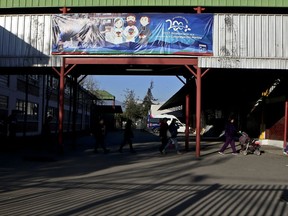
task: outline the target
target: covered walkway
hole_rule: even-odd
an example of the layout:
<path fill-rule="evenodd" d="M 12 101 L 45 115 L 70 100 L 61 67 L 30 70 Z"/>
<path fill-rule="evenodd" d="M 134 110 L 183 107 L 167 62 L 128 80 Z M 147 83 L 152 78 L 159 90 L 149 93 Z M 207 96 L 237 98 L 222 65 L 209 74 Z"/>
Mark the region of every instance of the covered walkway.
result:
<path fill-rule="evenodd" d="M 130 154 L 127 148 L 122 154 L 116 151 L 122 136 L 122 131 L 114 131 L 109 137 L 109 146 L 113 152 L 109 154 L 93 154 L 93 137 L 83 137 L 77 140 L 77 150 L 69 150 L 64 156 L 58 157 L 53 161 L 26 160 L 21 153 L 1 153 L 0 201 L 1 205 L 0 214 L 5 216 L 32 215 L 141 215 L 203 215 L 207 216 L 250 215 L 273 215 L 282 216 L 287 215 L 288 208 L 287 201 L 288 196 L 287 191 L 288 168 L 287 157 L 282 154 L 282 150 L 269 146 L 263 146 L 262 156 L 250 155 L 245 155 L 232 156 L 228 150 L 225 156 L 216 154 L 222 141 L 202 141 L 201 146 L 202 158 L 198 159 L 190 156 L 196 153 L 192 151 L 179 155 L 172 151 L 165 155 L 160 155 L 157 149 L 160 138 L 147 132 L 135 131 L 135 148 L 138 154 Z M 184 147 L 184 141 L 180 141 L 181 146 Z"/>

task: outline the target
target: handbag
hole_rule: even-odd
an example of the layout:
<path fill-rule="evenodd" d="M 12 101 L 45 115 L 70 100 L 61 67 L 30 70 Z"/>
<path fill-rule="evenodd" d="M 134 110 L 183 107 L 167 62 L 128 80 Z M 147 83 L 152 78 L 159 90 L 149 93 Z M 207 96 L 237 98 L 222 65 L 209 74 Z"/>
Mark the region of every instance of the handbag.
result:
<path fill-rule="evenodd" d="M 168 129 L 166 134 L 167 138 L 170 138 L 171 137 L 171 133 Z"/>

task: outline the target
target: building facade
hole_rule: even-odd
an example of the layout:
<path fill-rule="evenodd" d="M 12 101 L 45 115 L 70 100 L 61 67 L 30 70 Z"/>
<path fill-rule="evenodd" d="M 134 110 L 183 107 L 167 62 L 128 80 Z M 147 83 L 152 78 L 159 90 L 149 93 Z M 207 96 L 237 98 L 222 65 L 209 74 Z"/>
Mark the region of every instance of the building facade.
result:
<path fill-rule="evenodd" d="M 53 132 L 57 132 L 58 119 L 59 95 L 58 89 L 59 83 L 58 79 L 54 76 L 44 75 L 0 75 L 0 112 L 1 124 L 3 125 L 1 135 L 8 135 L 9 131 L 8 132 L 7 118 L 13 111 L 17 110 L 17 136 L 28 136 L 41 134 L 43 126 L 46 116 L 53 116 L 52 125 Z M 77 131 L 89 130 L 90 126 L 90 120 L 92 104 L 99 99 L 94 95 L 93 95 L 79 85 L 78 84 L 77 97 L 73 97 L 73 83 L 68 79 L 65 86 L 64 125 L 64 132 L 71 132 L 74 126 Z M 72 102 L 77 99 L 76 103 Z M 75 120 L 75 125 L 72 124 Z"/>
<path fill-rule="evenodd" d="M 144 8 L 148 12 L 159 12 L 165 7 L 169 7 L 170 11 L 181 13 L 214 13 L 213 38 L 213 56 L 201 56 L 197 57 L 198 67 L 211 70 L 234 70 L 236 69 L 248 71 L 252 73 L 256 70 L 269 70 L 274 71 L 280 74 L 288 69 L 287 50 L 287 41 L 284 39 L 288 37 L 287 24 L 287 12 L 288 2 L 282 1 L 253 1 L 248 3 L 247 1 L 202 1 L 196 0 L 194 1 L 171 1 L 161 2 L 133 1 L 129 2 L 125 1 L 58 1 L 53 3 L 44 1 L 18 1 L 11 4 L 7 1 L 2 3 L 0 12 L 3 14 L 0 18 L 2 37 L 5 41 L 9 41 L 9 45 L 5 43 L 1 45 L 2 54 L 1 52 L 0 65 L 3 73 L 8 74 L 7 72 L 17 68 L 29 67 L 30 68 L 41 67 L 45 73 L 50 73 L 53 67 L 63 67 L 63 61 L 62 56 L 55 56 L 51 55 L 51 14 L 72 12 L 75 13 L 84 11 L 88 13 L 97 12 L 105 12 L 113 6 L 113 11 L 128 12 L 127 7 L 134 12 L 143 12 Z M 284 108 L 279 108 L 279 112 L 282 112 L 282 120 L 270 120 L 269 124 L 260 123 L 259 130 L 264 139 L 272 139 L 276 138 L 273 134 L 284 134 L 285 123 L 282 128 L 280 121 L 287 122 Z M 265 79 L 265 86 L 263 81 L 257 84 L 258 91 L 260 91 L 260 96 L 273 88 L 268 83 L 269 77 Z M 277 100 L 270 98 L 266 101 L 278 101 L 279 107 L 284 107 L 286 100 L 286 94 L 279 94 Z M 23 7 L 31 9 L 23 15 Z M 37 11 L 45 11 L 46 13 L 40 15 Z M 257 100 L 256 96 L 251 100 Z M 218 113 L 220 109 L 215 109 Z M 258 79 L 261 80 L 261 74 Z M 249 97 L 252 94 L 247 93 Z M 276 128 L 275 124 L 279 124 Z M 278 132 L 275 131 L 277 127 Z"/>

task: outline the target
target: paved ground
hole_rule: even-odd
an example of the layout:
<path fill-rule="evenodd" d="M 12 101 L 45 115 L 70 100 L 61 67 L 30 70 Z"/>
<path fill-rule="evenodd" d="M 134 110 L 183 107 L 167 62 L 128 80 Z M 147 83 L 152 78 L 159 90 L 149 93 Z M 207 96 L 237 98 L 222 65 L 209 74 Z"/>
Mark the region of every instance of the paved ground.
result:
<path fill-rule="evenodd" d="M 55 216 L 68 215 L 122 215 L 150 215 L 181 215 L 202 216 L 267 215 L 284 216 L 288 215 L 288 157 L 283 155 L 281 149 L 269 146 L 262 146 L 262 154 L 258 156 L 253 154 L 233 156 L 229 148 L 224 156 L 217 153 L 223 141 L 201 141 L 201 158 L 195 158 L 195 142 L 190 142 L 190 151 L 178 156 L 172 149 L 167 155 L 162 155 L 158 152 L 159 140 L 157 136 L 143 131 L 136 131 L 134 143 L 137 154 L 130 154 L 127 145 L 122 154 L 117 151 L 119 145 L 122 139 L 122 133 L 118 131 L 109 133 L 108 142 L 111 153 L 107 154 L 102 153 L 94 154 L 93 150 L 94 138 L 88 136 L 79 138 L 76 143 L 76 148 L 71 148 L 68 140 L 65 146 L 64 154 L 60 155 L 38 150 L 5 151 L 0 153 L 1 158 L 0 163 L 0 212 L 0 216 L 35 215 L 51 215 Z M 181 139 L 180 143 L 183 149 L 185 139 Z"/>

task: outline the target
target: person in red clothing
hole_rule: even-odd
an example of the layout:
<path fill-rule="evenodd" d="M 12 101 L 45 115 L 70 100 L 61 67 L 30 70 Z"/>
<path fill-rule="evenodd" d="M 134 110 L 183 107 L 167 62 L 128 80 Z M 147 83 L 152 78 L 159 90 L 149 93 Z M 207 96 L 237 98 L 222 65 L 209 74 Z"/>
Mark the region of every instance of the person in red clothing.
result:
<path fill-rule="evenodd" d="M 228 146 L 230 143 L 230 145 L 232 149 L 232 153 L 233 155 L 237 155 L 238 154 L 236 150 L 235 142 L 235 138 L 237 134 L 237 130 L 235 124 L 235 120 L 233 116 L 230 116 L 227 123 L 225 127 L 225 135 L 226 139 L 225 142 L 222 147 L 218 153 L 222 155 L 224 154 L 224 152 Z"/>

